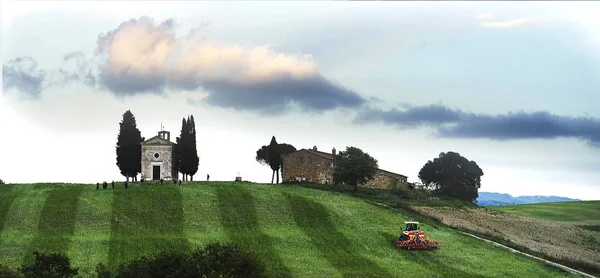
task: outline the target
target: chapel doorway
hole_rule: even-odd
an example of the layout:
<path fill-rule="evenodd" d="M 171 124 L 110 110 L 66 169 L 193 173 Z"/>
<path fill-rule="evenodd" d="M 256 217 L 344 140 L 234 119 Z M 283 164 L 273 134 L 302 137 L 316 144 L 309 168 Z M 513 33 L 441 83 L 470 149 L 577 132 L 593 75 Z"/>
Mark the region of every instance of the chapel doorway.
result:
<path fill-rule="evenodd" d="M 153 171 L 152 180 L 160 180 L 160 166 L 153 166 Z"/>

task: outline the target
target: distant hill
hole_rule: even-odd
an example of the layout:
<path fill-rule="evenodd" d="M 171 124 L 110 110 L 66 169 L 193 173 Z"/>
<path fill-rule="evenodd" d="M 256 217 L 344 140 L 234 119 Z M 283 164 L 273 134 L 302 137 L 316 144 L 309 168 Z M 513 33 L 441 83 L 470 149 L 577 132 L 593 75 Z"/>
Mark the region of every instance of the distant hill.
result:
<path fill-rule="evenodd" d="M 477 200 L 478 205 L 483 206 L 504 206 L 508 205 L 529 204 L 541 203 L 552 202 L 558 202 L 581 201 L 577 199 L 573 199 L 565 197 L 551 196 L 526 196 L 514 197 L 508 194 L 502 193 L 483 192 L 479 192 L 479 196 Z"/>
<path fill-rule="evenodd" d="M 490 206 L 488 208 L 500 211 L 527 216 L 550 221 L 557 221 L 565 223 L 569 223 L 580 227 L 586 229 L 600 232 L 600 201 L 575 201 L 573 202 L 557 202 L 501 206 Z"/>

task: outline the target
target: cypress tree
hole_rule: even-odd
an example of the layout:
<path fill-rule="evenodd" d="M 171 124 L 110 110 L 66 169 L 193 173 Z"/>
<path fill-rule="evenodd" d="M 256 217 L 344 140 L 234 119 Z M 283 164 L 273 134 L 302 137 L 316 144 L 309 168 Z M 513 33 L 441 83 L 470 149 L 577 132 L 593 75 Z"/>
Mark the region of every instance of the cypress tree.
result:
<path fill-rule="evenodd" d="M 186 176 L 187 170 L 186 172 L 187 163 L 185 154 L 186 150 L 186 145 L 187 131 L 186 133 L 187 127 L 187 122 L 185 118 L 183 118 L 182 121 L 182 126 L 180 134 L 180 135 L 181 136 L 176 139 L 177 143 L 177 152 L 178 166 L 178 170 L 182 175 L 182 180 L 186 181 Z"/>
<path fill-rule="evenodd" d="M 190 115 L 188 123 L 189 132 L 188 143 L 188 156 L 189 154 L 188 163 L 188 173 L 190 176 L 190 180 L 193 181 L 193 176 L 197 173 L 199 166 L 199 158 L 197 152 L 196 140 L 196 136 L 195 121 L 193 115 Z"/>
<path fill-rule="evenodd" d="M 271 168 L 273 171 L 272 179 L 272 183 L 273 183 L 274 177 L 277 173 L 277 183 L 279 183 L 279 169 L 281 165 L 281 154 L 279 149 L 279 145 L 276 140 L 275 136 L 273 136 L 269 146 L 268 156 L 269 158 L 269 164 Z"/>
<path fill-rule="evenodd" d="M 121 123 L 116 145 L 117 165 L 119 168 L 121 174 L 126 177 L 128 182 L 130 177 L 136 177 L 141 171 L 141 142 L 143 142 L 140 131 L 137 127 L 135 118 L 131 111 L 127 110 L 123 115 L 123 119 Z"/>

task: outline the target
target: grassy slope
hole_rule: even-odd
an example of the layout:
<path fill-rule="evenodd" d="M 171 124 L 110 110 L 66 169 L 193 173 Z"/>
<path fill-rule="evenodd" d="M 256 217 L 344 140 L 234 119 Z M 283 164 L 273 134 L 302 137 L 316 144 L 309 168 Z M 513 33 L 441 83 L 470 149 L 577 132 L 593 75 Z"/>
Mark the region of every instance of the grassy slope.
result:
<path fill-rule="evenodd" d="M 32 259 L 29 254 L 32 250 L 63 251 L 67 253 L 75 266 L 80 267 L 83 274 L 91 276 L 96 263 L 103 262 L 113 267 L 124 261 L 161 250 L 192 250 L 215 240 L 236 242 L 253 250 L 268 262 L 268 271 L 273 276 L 320 277 L 359 276 L 378 277 L 429 276 L 460 277 L 520 277 L 526 272 L 528 277 L 557 277 L 565 274 L 542 264 L 456 233 L 431 223 L 423 223 L 423 229 L 442 244 L 441 249 L 433 252 L 410 252 L 396 249 L 390 242 L 397 236 L 400 223 L 414 216 L 374 206 L 360 199 L 338 193 L 315 190 L 294 186 L 222 183 L 195 183 L 180 187 L 152 185 L 95 191 L 95 186 L 55 185 L 14 185 L 0 186 L 0 263 L 15 267 Z"/>

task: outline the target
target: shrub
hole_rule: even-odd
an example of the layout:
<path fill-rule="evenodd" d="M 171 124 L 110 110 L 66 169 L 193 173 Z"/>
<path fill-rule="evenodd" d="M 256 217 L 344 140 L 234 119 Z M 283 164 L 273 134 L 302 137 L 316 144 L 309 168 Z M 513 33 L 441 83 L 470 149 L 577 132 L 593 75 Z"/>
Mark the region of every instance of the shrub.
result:
<path fill-rule="evenodd" d="M 263 264 L 252 253 L 244 251 L 236 246 L 232 245 L 223 245 L 219 243 L 213 243 L 200 250 L 190 254 L 179 252 L 162 252 L 150 258 L 144 257 L 119 266 L 116 277 L 185 277 L 261 277 L 265 269 Z M 111 272 L 101 263 L 95 269 L 99 278 L 113 277 Z"/>
<path fill-rule="evenodd" d="M 70 264 L 70 259 L 66 255 L 54 253 L 46 254 L 42 254 L 38 252 L 34 252 L 35 260 L 33 264 L 29 265 L 22 265 L 21 271 L 24 277 L 46 277 L 50 278 L 57 277 L 57 278 L 72 277 L 76 276 L 78 273 L 78 268 L 72 268 Z"/>
<path fill-rule="evenodd" d="M 0 265 L 0 277 L 5 278 L 19 278 L 24 276 L 19 272 L 10 268 L 9 267 L 4 265 Z"/>
<path fill-rule="evenodd" d="M 97 276 L 99 278 L 109 278 L 113 276 L 109 269 L 104 265 L 105 264 L 100 263 L 96 266 L 96 270 Z"/>
<path fill-rule="evenodd" d="M 388 188 L 392 190 L 396 190 L 398 188 L 399 182 L 397 179 L 390 177 L 388 180 Z"/>
<path fill-rule="evenodd" d="M 117 277 L 191 277 L 190 273 L 192 269 L 189 260 L 189 255 L 177 252 L 162 252 L 151 258 L 143 257 L 120 266 Z"/>
<path fill-rule="evenodd" d="M 403 199 L 412 199 L 412 195 L 408 188 L 402 186 L 398 186 L 397 188 L 392 190 L 392 191 L 394 195 Z"/>
<path fill-rule="evenodd" d="M 265 269 L 263 264 L 257 258 L 253 253 L 247 252 L 234 245 L 223 245 L 219 243 L 208 244 L 203 250 L 196 251 L 192 256 L 192 259 L 198 268 L 201 275 L 205 277 L 261 277 L 264 273 Z"/>

